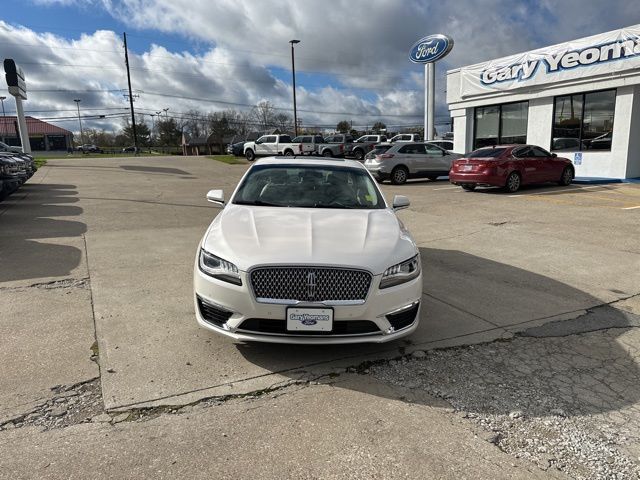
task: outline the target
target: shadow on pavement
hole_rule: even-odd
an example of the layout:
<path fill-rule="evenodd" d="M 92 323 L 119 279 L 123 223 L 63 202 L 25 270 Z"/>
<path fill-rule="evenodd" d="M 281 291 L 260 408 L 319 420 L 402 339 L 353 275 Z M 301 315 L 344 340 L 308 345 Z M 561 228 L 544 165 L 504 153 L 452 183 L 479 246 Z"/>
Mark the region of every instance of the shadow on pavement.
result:
<path fill-rule="evenodd" d="M 361 365 L 359 372 L 372 370 L 376 377 L 399 388 L 399 393 L 388 397 L 436 406 L 441 405 L 442 399 L 465 397 L 465 408 L 479 413 L 506 414 L 518 410 L 529 416 L 544 416 L 554 409 L 560 409 L 569 416 L 590 413 L 603 413 L 633 405 L 640 400 L 640 370 L 628 348 L 617 341 L 617 337 L 629 331 L 628 327 L 640 325 L 640 317 L 607 306 L 594 308 L 583 315 L 578 312 L 602 304 L 597 298 L 556 280 L 518 268 L 458 251 L 422 248 L 425 294 L 451 306 L 449 312 L 462 311 L 496 325 L 496 331 L 526 322 L 574 311 L 577 318 L 528 329 L 512 340 L 431 351 L 423 358 Z M 386 351 L 399 358 L 408 343 L 402 339 L 394 343 L 379 345 L 331 346 L 327 347 L 261 344 L 240 344 L 236 347 L 247 360 L 266 369 L 296 378 L 304 370 L 315 364 L 350 357 Z M 456 331 L 455 315 L 423 309 L 419 330 L 407 339 L 413 348 L 429 349 L 428 341 L 417 344 L 416 338 L 424 339 L 424 331 L 437 335 L 432 326 L 448 325 L 451 332 Z M 347 377 L 342 380 L 335 378 L 327 380 L 343 388 L 352 388 L 376 395 L 386 395 L 384 389 L 366 387 L 367 382 L 352 381 Z M 304 367 L 293 367 L 291 360 Z"/>
<path fill-rule="evenodd" d="M 159 173 L 177 175 L 186 175 L 190 176 L 192 174 L 181 169 L 166 167 L 140 166 L 121 165 L 120 168 L 128 171 L 132 171 L 150 173 Z"/>
<path fill-rule="evenodd" d="M 78 202 L 76 187 L 72 185 L 56 184 L 27 184 L 21 188 L 21 192 L 27 194 L 25 197 L 12 197 L 6 202 L 7 208 L 0 218 L 0 283 L 18 280 L 26 280 L 39 278 L 68 276 L 81 263 L 82 251 L 74 246 L 38 241 L 38 239 L 47 239 L 80 237 L 88 230 L 84 223 L 59 217 L 74 217 L 82 214 L 82 208 L 68 204 Z"/>

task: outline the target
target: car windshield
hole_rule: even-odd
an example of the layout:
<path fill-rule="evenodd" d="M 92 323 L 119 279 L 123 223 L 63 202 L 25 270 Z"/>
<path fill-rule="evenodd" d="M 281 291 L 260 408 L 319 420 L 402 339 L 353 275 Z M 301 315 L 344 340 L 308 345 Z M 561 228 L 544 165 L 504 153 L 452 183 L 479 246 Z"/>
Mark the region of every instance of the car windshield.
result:
<path fill-rule="evenodd" d="M 496 158 L 500 156 L 505 152 L 506 148 L 482 148 L 465 155 L 466 157 L 473 158 Z"/>
<path fill-rule="evenodd" d="M 334 166 L 282 165 L 257 165 L 250 170 L 233 198 L 233 204 L 243 205 L 310 208 L 360 209 L 385 209 L 386 205 L 379 191 L 366 171 L 361 169 Z"/>

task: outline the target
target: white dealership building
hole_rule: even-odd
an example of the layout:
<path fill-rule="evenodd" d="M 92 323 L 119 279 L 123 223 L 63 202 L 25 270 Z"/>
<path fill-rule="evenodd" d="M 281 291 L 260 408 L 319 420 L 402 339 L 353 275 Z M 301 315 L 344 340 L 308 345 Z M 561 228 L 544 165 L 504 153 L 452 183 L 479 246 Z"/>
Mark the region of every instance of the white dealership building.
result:
<path fill-rule="evenodd" d="M 447 100 L 453 121 L 454 151 L 467 152 L 482 146 L 515 143 L 535 144 L 572 160 L 578 177 L 631 178 L 640 177 L 640 25 L 618 30 L 456 69 L 447 72 Z"/>

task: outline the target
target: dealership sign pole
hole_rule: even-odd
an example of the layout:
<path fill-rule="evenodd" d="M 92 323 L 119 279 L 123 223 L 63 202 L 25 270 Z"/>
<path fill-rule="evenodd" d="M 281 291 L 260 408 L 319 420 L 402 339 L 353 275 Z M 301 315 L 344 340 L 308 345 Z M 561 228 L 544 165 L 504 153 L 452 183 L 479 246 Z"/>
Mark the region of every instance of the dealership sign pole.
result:
<path fill-rule="evenodd" d="M 412 46 L 409 54 L 409 58 L 412 62 L 425 64 L 425 109 L 424 132 L 424 140 L 433 140 L 435 109 L 435 62 L 448 54 L 452 49 L 454 44 L 453 39 L 448 36 L 440 34 L 425 37 L 421 39 Z"/>
<path fill-rule="evenodd" d="M 19 132 L 22 148 L 24 153 L 31 153 L 31 150 L 26 121 L 23 107 L 22 100 L 27 100 L 27 92 L 25 76 L 21 68 L 17 65 L 13 59 L 5 59 L 4 62 L 5 75 L 9 93 L 15 97 Z"/>

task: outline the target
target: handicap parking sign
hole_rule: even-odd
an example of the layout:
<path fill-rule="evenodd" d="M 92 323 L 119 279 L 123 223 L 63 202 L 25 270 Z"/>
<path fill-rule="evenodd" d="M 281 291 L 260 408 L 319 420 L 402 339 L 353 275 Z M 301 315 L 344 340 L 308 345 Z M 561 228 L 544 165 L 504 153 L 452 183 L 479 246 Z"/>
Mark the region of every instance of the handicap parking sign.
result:
<path fill-rule="evenodd" d="M 581 165 L 582 163 L 582 152 L 578 152 L 574 153 L 574 162 L 572 162 L 576 165 Z"/>

